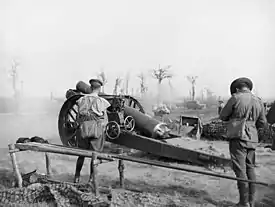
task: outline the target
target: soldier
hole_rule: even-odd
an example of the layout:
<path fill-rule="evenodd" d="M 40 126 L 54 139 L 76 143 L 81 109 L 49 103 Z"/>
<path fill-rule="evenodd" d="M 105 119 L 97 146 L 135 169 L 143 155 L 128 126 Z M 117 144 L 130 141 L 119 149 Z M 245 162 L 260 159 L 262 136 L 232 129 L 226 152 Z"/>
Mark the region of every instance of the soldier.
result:
<path fill-rule="evenodd" d="M 229 149 L 231 157 L 233 170 L 235 173 L 236 177 L 244 179 L 256 180 L 255 167 L 255 150 L 258 142 L 258 138 L 257 129 L 261 128 L 266 124 L 266 120 L 264 107 L 262 102 L 259 98 L 252 94 L 253 83 L 250 79 L 246 78 L 238 78 L 231 83 L 230 90 L 232 95 L 222 110 L 220 114 L 220 119 L 224 121 L 233 122 L 238 119 L 246 118 L 244 124 L 245 129 L 242 136 L 229 137 Z M 235 206 L 240 207 L 254 207 L 255 203 L 256 195 L 256 188 L 255 184 L 238 181 L 237 184 L 239 192 L 239 203 Z M 228 128 L 228 134 L 233 133 L 234 128 Z"/>
<path fill-rule="evenodd" d="M 78 109 L 78 113 L 77 120 L 81 127 L 78 129 L 76 138 L 77 140 L 77 146 L 82 149 L 90 149 L 96 151 L 101 151 L 103 148 L 105 140 L 104 129 L 108 121 L 107 113 L 106 109 L 111 105 L 107 100 L 103 98 L 98 96 L 103 85 L 103 82 L 97 78 L 92 78 L 89 82 L 91 86 L 92 93 L 86 95 L 82 97 L 77 101 Z M 91 134 L 98 134 L 98 137 L 83 138 L 81 132 L 83 125 L 80 124 L 91 120 L 95 120 L 94 122 L 90 122 L 92 126 L 88 126 L 86 130 L 94 130 Z M 75 177 L 74 182 L 79 183 L 80 172 L 83 166 L 84 161 L 86 157 L 79 156 L 76 165 Z M 90 182 L 92 178 L 92 162 L 91 164 Z"/>

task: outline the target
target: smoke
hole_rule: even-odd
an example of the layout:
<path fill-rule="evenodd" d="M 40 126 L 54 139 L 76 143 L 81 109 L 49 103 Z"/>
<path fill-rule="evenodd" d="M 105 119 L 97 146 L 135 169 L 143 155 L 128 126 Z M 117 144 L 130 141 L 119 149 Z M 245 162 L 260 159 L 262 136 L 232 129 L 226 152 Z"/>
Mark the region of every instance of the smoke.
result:
<path fill-rule="evenodd" d="M 35 76 L 31 76 L 24 77 L 23 68 L 23 62 L 20 62 L 20 67 L 18 67 L 16 72 L 17 74 L 15 80 L 11 75 L 12 63 L 11 58 L 0 66 L 0 85 L 1 89 L 0 100 L 0 129 L 1 139 L 0 143 L 2 148 L 6 148 L 8 144 L 15 143 L 19 137 L 25 137 L 40 136 L 50 140 L 54 140 L 54 142 L 59 143 L 59 139 L 57 125 L 58 114 L 64 99 L 59 101 L 51 99 L 50 93 L 46 94 L 40 94 L 39 91 L 44 91 L 39 89 L 39 85 L 31 85 Z M 34 90 L 26 90 L 24 83 L 26 83 L 27 89 L 32 86 Z M 13 83 L 15 83 L 15 88 L 13 84 Z M 30 91 L 34 93 L 29 93 Z"/>

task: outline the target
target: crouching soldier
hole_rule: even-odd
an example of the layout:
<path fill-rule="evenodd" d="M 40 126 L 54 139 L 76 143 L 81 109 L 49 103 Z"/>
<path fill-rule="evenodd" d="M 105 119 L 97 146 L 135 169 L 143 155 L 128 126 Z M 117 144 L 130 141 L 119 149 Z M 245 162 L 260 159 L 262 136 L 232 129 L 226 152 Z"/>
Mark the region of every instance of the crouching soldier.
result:
<path fill-rule="evenodd" d="M 231 83 L 230 90 L 232 95 L 220 113 L 220 119 L 224 121 L 228 121 L 227 132 L 227 136 L 229 140 L 229 149 L 231 157 L 233 170 L 238 178 L 253 180 L 256 181 L 255 166 L 255 151 L 258 141 L 257 129 L 263 127 L 266 123 L 265 110 L 262 101 L 251 92 L 253 85 L 252 81 L 247 78 L 238 78 Z M 239 192 L 239 203 L 235 206 L 242 207 L 254 207 L 256 196 L 256 186 L 252 183 L 238 181 L 237 185 Z"/>
<path fill-rule="evenodd" d="M 83 96 L 77 101 L 78 109 L 77 121 L 79 124 L 79 128 L 77 131 L 76 140 L 77 138 L 77 147 L 84 149 L 92 150 L 97 151 L 102 151 L 105 141 L 105 132 L 104 134 L 105 127 L 108 121 L 107 112 L 107 108 L 111 105 L 107 100 L 103 98 L 98 96 L 98 95 L 103 84 L 101 80 L 94 78 L 89 81 L 91 89 L 92 89 L 92 93 Z M 80 173 L 84 163 L 85 157 L 79 155 L 76 165 L 75 177 L 74 182 L 79 182 Z M 92 178 L 92 164 L 91 162 L 90 175 L 90 182 Z"/>

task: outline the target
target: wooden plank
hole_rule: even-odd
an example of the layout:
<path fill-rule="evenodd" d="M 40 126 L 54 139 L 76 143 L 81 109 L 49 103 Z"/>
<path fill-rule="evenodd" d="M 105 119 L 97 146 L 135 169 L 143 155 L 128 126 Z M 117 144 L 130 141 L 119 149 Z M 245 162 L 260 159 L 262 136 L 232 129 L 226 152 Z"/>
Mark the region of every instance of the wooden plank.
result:
<path fill-rule="evenodd" d="M 86 151 L 92 153 L 88 155 L 91 156 L 95 159 L 95 155 L 98 157 L 110 157 L 113 159 L 118 159 L 139 163 L 151 165 L 165 168 L 196 173 L 212 176 L 218 177 L 226 179 L 235 180 L 252 183 L 268 186 L 270 184 L 266 183 L 257 181 L 247 180 L 220 174 L 203 171 L 191 169 L 190 167 L 184 167 L 172 165 L 168 163 L 157 161 L 147 160 L 139 158 L 137 158 L 129 156 L 118 155 L 112 154 L 107 155 L 107 154 L 98 153 L 91 151 Z M 23 144 L 16 144 L 17 147 L 20 147 L 28 150 L 35 149 L 34 151 L 43 151 L 48 150 L 48 152 L 52 152 L 57 153 L 56 147 L 57 149 L 58 147 L 59 146 L 49 145 L 51 144 L 31 143 L 25 143 Z M 73 148 L 71 148 L 66 147 L 62 149 L 62 154 L 67 154 L 65 153 L 71 154 L 70 150 Z M 9 148 L 13 149 L 13 147 L 9 145 Z M 35 147 L 32 146 L 35 145 Z M 81 155 L 84 156 L 86 155 Z"/>
<path fill-rule="evenodd" d="M 115 155 L 113 156 L 119 158 L 117 159 L 122 159 L 128 161 L 145 164 L 171 169 L 189 172 L 202 174 L 211 176 L 218 177 L 231 180 L 235 180 L 240 181 L 257 184 L 265 186 L 269 186 L 271 184 L 253 180 L 248 180 L 240 178 L 224 175 L 210 172 L 198 170 L 195 170 L 189 167 L 185 167 L 177 166 L 165 163 L 166 162 L 154 161 L 137 158 L 132 157 L 128 156 Z"/>

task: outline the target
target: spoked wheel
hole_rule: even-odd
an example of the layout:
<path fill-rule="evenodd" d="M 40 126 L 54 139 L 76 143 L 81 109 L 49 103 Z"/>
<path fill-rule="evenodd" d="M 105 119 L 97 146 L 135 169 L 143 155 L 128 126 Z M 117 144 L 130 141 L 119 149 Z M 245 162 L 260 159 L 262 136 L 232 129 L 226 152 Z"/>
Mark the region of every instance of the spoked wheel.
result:
<path fill-rule="evenodd" d="M 141 104 L 137 101 L 139 100 L 137 100 L 131 96 L 126 95 L 126 96 L 123 97 L 127 100 L 126 101 L 125 105 L 132 108 L 136 109 L 142 113 L 145 113 L 145 111 Z"/>
<path fill-rule="evenodd" d="M 60 111 L 58 121 L 58 128 L 60 137 L 63 144 L 63 145 L 72 147 L 76 147 L 77 146 L 76 137 L 76 131 L 78 127 L 78 124 L 76 120 L 78 108 L 76 102 L 79 98 L 83 96 L 84 95 L 74 95 L 65 101 Z"/>
<path fill-rule="evenodd" d="M 121 132 L 120 127 L 118 123 L 114 121 L 110 121 L 106 126 L 106 135 L 108 138 L 113 140 L 118 138 Z"/>
<path fill-rule="evenodd" d="M 125 106 L 129 107 L 134 108 L 142 113 L 146 114 L 145 113 L 145 111 L 141 104 L 138 101 L 138 100 L 131 96 L 127 95 L 122 95 L 123 99 L 124 97 L 125 102 Z M 108 100 L 108 101 L 112 100 L 114 96 L 112 95 L 101 94 L 100 97 L 102 97 Z"/>
<path fill-rule="evenodd" d="M 133 117 L 131 116 L 127 116 L 124 121 L 124 129 L 130 132 L 134 130 L 133 129 L 135 128 L 135 121 Z"/>

